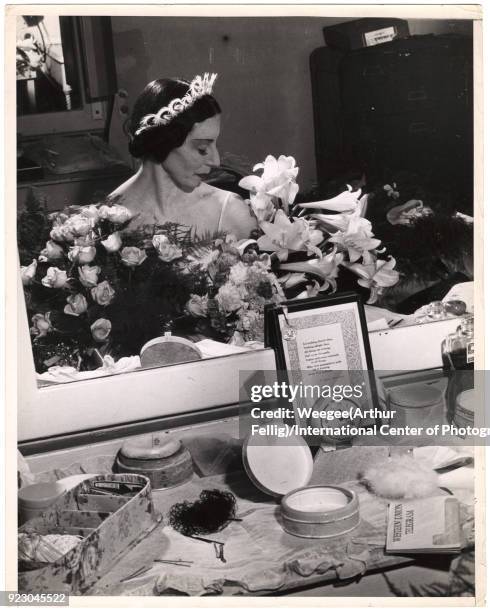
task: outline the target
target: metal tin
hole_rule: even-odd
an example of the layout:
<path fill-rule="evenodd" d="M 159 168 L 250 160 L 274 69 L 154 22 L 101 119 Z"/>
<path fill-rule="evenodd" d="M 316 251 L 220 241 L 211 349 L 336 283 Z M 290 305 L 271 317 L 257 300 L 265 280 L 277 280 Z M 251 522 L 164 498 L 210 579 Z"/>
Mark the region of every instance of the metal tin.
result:
<path fill-rule="evenodd" d="M 153 489 L 160 489 L 174 487 L 190 480 L 194 474 L 191 453 L 182 444 L 179 440 L 171 439 L 164 439 L 163 443 L 152 438 L 130 441 L 122 447 L 116 459 L 117 472 L 139 474 L 148 477 Z"/>
<path fill-rule="evenodd" d="M 355 529 L 360 523 L 359 501 L 355 491 L 341 487 L 335 486 L 316 485 L 296 489 L 283 497 L 281 501 L 281 516 L 284 530 L 293 535 L 308 538 L 326 538 L 343 535 Z"/>
<path fill-rule="evenodd" d="M 60 592 L 81 595 L 100 578 L 107 573 L 120 557 L 144 538 L 157 526 L 161 519 L 153 504 L 150 484 L 147 478 L 133 474 L 107 474 L 89 478 L 67 492 L 40 516 L 30 520 L 19 529 L 19 533 L 38 537 L 48 534 L 76 535 L 81 537 L 80 543 L 53 562 L 41 563 L 18 574 L 18 592 L 37 593 Z"/>

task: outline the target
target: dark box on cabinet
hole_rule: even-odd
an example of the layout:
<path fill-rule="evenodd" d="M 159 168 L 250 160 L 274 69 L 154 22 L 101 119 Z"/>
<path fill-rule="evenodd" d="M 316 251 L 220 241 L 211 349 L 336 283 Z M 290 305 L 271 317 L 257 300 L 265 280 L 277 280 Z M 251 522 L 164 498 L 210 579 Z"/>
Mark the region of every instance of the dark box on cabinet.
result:
<path fill-rule="evenodd" d="M 323 28 L 324 37 L 327 45 L 341 50 L 348 51 L 376 45 L 400 38 L 405 38 L 410 36 L 408 24 L 407 20 L 388 18 L 366 18 L 351 21 Z"/>

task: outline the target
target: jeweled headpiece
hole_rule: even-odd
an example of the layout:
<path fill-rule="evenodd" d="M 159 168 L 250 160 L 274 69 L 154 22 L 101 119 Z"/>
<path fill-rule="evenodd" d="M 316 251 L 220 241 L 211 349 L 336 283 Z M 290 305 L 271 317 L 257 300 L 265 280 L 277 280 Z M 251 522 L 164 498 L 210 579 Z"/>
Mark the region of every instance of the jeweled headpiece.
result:
<path fill-rule="evenodd" d="M 191 83 L 187 92 L 182 98 L 175 98 L 166 106 L 161 108 L 157 113 L 145 115 L 141 120 L 138 128 L 135 132 L 135 136 L 143 131 L 158 126 L 167 125 L 177 116 L 195 103 L 195 101 L 206 95 L 211 94 L 214 83 L 217 77 L 217 73 L 205 73 L 202 77 L 199 75 L 195 76 Z"/>

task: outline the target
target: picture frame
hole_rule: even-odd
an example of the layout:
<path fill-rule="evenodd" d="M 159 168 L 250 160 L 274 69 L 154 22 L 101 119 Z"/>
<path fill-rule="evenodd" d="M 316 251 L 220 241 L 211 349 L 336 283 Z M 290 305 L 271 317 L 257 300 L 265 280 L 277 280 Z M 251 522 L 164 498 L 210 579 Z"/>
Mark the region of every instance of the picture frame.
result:
<path fill-rule="evenodd" d="M 321 296 L 285 302 L 265 307 L 265 346 L 275 350 L 278 375 L 282 382 L 306 389 L 310 384 L 319 389 L 328 385 L 332 389 L 334 385 L 351 386 L 360 385 L 364 388 L 359 403 L 363 411 L 379 408 L 379 400 L 364 308 L 361 296 L 352 291 L 331 296 Z M 323 409 L 329 404 L 331 408 L 342 408 L 343 401 L 326 402 L 312 393 L 312 397 L 301 397 L 301 404 Z M 296 421 L 300 426 L 305 424 L 296 402 Z M 374 417 L 372 423 L 378 422 Z"/>

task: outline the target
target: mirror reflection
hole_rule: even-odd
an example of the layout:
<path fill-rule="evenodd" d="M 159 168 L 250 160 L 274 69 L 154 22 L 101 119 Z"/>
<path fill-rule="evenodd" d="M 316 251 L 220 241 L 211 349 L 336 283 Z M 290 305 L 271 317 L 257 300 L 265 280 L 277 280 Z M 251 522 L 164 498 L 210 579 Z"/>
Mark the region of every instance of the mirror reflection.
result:
<path fill-rule="evenodd" d="M 80 108 L 81 101 L 79 76 L 76 70 L 73 22 L 67 18 L 49 15 L 45 16 L 17 16 L 16 58 L 17 110 L 18 115 L 22 115 L 64 111 Z"/>
<path fill-rule="evenodd" d="M 369 331 L 390 330 L 459 316 L 472 311 L 473 250 L 472 73 L 471 22 L 457 26 L 443 21 L 410 22 L 405 31 L 385 42 L 335 50 L 322 39 L 323 29 L 342 21 L 323 18 L 213 20 L 204 18 L 111 18 L 115 75 L 105 59 L 108 46 L 96 36 L 80 41 L 76 18 L 24 17 L 18 19 L 17 45 L 18 116 L 85 107 L 91 128 L 74 122 L 70 131 L 38 121 L 35 132 L 19 135 L 18 234 L 21 271 L 36 369 L 41 382 L 62 382 L 251 350 L 264 347 L 264 305 L 352 290 L 363 295 Z M 95 56 L 103 83 L 112 84 L 97 101 L 85 100 L 75 67 L 89 64 Z M 321 68 L 341 53 L 343 59 L 329 77 Z M 85 22 L 84 36 L 96 29 Z M 337 92 L 335 100 L 325 97 L 327 91 Z M 264 50 L 273 60 L 264 66 Z M 196 51 L 189 56 L 190 38 Z M 268 43 L 261 35 L 267 25 Z"/>

